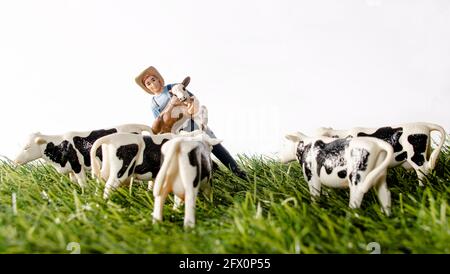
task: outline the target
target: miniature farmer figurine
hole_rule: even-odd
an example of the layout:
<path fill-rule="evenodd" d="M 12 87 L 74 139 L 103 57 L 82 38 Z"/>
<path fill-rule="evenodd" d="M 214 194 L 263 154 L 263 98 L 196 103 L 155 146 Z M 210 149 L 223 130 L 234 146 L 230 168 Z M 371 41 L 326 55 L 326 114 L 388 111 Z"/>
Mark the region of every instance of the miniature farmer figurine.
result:
<path fill-rule="evenodd" d="M 153 114 L 155 119 L 162 113 L 170 101 L 172 94 L 169 92 L 174 84 L 165 85 L 164 79 L 158 71 L 152 65 L 146 69 L 135 78 L 136 83 L 145 91 L 153 96 L 151 106 Z M 242 170 L 240 170 L 236 162 L 227 150 L 223 146 L 222 144 L 213 145 L 212 153 L 227 167 L 236 175 L 244 179 L 246 175 Z M 193 120 L 189 120 L 187 126 L 182 130 L 188 131 L 192 131 L 199 128 L 197 124 Z M 208 126 L 206 133 L 213 138 L 217 138 Z M 188 109 L 193 109 L 198 102 L 194 98 L 194 102 L 188 105 Z M 193 94 L 188 91 L 189 95 L 195 98 Z"/>

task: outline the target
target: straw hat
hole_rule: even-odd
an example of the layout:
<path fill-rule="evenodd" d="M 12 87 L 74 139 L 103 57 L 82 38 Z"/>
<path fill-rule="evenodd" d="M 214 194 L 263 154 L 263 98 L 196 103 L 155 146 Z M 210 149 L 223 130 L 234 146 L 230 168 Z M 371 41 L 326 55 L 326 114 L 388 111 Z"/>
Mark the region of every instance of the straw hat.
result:
<path fill-rule="evenodd" d="M 152 66 L 150 66 L 138 75 L 135 79 L 136 83 L 143 89 L 147 92 L 153 95 L 155 94 L 145 86 L 144 81 L 148 76 L 153 76 L 159 79 L 160 82 L 163 88 L 165 86 L 163 77 L 161 75 L 157 70 L 157 69 Z"/>

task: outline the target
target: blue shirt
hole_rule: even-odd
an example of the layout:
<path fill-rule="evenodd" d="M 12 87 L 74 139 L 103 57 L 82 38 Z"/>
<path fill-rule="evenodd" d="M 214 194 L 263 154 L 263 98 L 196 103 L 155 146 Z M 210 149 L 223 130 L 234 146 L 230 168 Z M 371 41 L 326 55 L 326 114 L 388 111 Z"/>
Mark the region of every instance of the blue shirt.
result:
<path fill-rule="evenodd" d="M 160 94 L 156 95 L 153 96 L 151 106 L 154 117 L 156 119 L 165 108 L 170 100 L 172 94 L 168 91 L 171 90 L 174 85 L 175 84 L 169 84 L 164 87 L 162 92 Z M 193 96 L 193 94 L 188 91 L 189 96 Z"/>

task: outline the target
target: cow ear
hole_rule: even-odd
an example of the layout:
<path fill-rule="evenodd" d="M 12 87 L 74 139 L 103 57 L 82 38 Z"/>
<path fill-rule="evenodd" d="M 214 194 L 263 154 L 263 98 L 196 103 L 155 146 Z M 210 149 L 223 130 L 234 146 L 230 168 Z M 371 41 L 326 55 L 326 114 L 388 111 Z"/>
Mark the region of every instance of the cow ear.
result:
<path fill-rule="evenodd" d="M 290 141 L 295 142 L 299 142 L 301 139 L 299 135 L 295 133 L 291 133 L 286 135 L 285 134 L 285 138 Z"/>
<path fill-rule="evenodd" d="M 190 82 L 190 78 L 188 75 L 182 82 L 183 86 L 186 87 L 187 87 Z"/>
<path fill-rule="evenodd" d="M 36 137 L 34 141 L 36 144 L 41 145 L 47 143 L 47 142 L 44 138 L 40 137 Z"/>

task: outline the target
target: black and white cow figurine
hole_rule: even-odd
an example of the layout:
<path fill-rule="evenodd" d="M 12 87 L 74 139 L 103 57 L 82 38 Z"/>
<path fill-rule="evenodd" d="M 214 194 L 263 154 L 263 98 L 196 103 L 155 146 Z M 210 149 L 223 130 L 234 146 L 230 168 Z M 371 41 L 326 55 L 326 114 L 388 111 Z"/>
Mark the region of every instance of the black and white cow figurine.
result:
<path fill-rule="evenodd" d="M 376 188 L 383 212 L 389 215 L 391 203 L 390 192 L 387 187 L 386 179 L 387 169 L 393 155 L 393 148 L 386 142 L 373 137 L 345 138 L 315 137 L 308 137 L 298 132 L 284 136 L 288 141 L 279 153 L 280 162 L 287 163 L 293 161 L 298 160 L 302 167 L 304 176 L 309 185 L 310 193 L 313 198 L 320 196 L 321 185 L 336 188 L 350 187 L 350 199 L 349 206 L 352 208 L 359 208 L 361 204 L 364 194 L 372 187 Z"/>
<path fill-rule="evenodd" d="M 153 191 L 154 197 L 154 202 L 153 221 L 162 221 L 163 215 L 163 208 L 166 197 L 172 191 L 178 199 L 185 202 L 185 208 L 184 227 L 195 227 L 195 202 L 200 187 L 208 193 L 211 187 L 209 183 L 212 175 L 212 163 L 211 154 L 212 146 L 220 143 L 221 140 L 210 138 L 207 134 L 203 133 L 193 137 L 181 136 L 174 138 L 170 140 L 162 146 L 162 152 L 164 160 L 160 170 L 156 177 Z"/>
<path fill-rule="evenodd" d="M 413 168 L 416 172 L 419 179 L 419 184 L 422 185 L 421 179 L 432 170 L 434 169 L 440 152 L 445 142 L 446 134 L 445 130 L 439 125 L 428 123 L 409 123 L 392 127 L 389 126 L 377 128 L 371 128 L 357 127 L 347 130 L 335 130 L 331 128 L 320 128 L 316 130 L 316 135 L 320 136 L 324 136 L 342 138 L 349 136 L 354 137 L 360 137 L 365 136 L 374 137 L 385 141 L 392 145 L 394 152 L 394 156 L 389 167 L 393 167 L 401 165 L 407 169 Z M 439 145 L 431 153 L 431 139 L 430 135 L 432 131 L 438 131 L 441 136 Z"/>
<path fill-rule="evenodd" d="M 156 177 L 161 165 L 161 147 L 163 144 L 177 135 L 170 133 L 144 135 L 140 135 L 125 133 L 116 133 L 98 139 L 93 145 L 91 150 L 92 166 L 92 176 L 106 181 L 103 198 L 108 199 L 112 191 L 120 186 L 130 183 L 132 179 L 144 181 L 148 181 Z M 103 157 L 102 166 L 98 163 L 98 157 L 95 157 L 101 147 Z M 200 130 L 187 133 L 181 133 L 190 136 L 198 134 Z"/>
<path fill-rule="evenodd" d="M 161 164 L 161 146 L 175 135 L 171 133 L 157 134 L 152 133 L 148 136 L 125 133 L 116 133 L 98 139 L 93 145 L 91 150 L 92 166 L 92 176 L 106 181 L 103 198 L 108 199 L 112 191 L 122 185 L 128 184 L 132 179 L 136 179 L 144 181 L 150 180 L 156 176 Z M 96 150 L 101 148 L 103 158 L 101 168 L 97 161 L 97 157 L 94 157 Z"/>
<path fill-rule="evenodd" d="M 44 135 L 40 133 L 34 133 L 29 136 L 27 142 L 15 159 L 14 163 L 20 165 L 25 164 L 34 160 L 42 158 L 46 162 L 50 163 L 59 172 L 63 174 L 68 174 L 73 182 L 77 182 L 82 189 L 84 189 L 86 178 L 86 170 L 90 170 L 91 166 L 90 150 L 94 142 L 101 137 L 118 132 L 130 132 L 139 134 L 145 131 L 150 133 L 152 129 L 148 126 L 139 124 L 126 124 L 106 129 L 102 129 L 90 131 L 76 132 L 74 131 L 65 133 L 61 135 Z M 97 151 L 97 157 L 102 158 L 101 151 Z"/>

